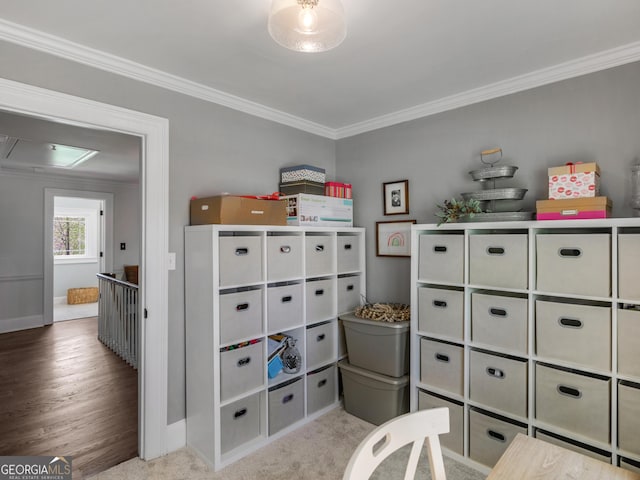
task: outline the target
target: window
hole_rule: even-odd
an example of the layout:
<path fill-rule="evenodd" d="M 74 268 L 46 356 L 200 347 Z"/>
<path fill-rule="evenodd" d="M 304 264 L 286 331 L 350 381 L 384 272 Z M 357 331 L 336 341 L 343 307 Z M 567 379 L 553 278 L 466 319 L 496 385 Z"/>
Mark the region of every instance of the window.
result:
<path fill-rule="evenodd" d="M 53 234 L 54 244 L 54 256 L 86 256 L 87 234 L 86 224 L 88 218 L 81 216 L 55 216 L 53 226 L 54 230 Z"/>

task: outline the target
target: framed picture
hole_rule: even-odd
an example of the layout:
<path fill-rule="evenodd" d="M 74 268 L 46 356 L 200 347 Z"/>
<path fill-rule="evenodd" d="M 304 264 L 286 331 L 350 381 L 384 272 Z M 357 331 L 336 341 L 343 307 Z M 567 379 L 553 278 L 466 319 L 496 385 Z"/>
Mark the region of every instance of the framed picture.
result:
<path fill-rule="evenodd" d="M 416 223 L 416 220 L 405 220 L 401 221 L 394 221 L 376 222 L 376 256 L 402 257 L 409 257 L 411 254 L 411 225 Z"/>
<path fill-rule="evenodd" d="M 384 183 L 383 184 L 384 215 L 388 215 L 409 214 L 409 193 L 408 180 L 397 181 Z"/>

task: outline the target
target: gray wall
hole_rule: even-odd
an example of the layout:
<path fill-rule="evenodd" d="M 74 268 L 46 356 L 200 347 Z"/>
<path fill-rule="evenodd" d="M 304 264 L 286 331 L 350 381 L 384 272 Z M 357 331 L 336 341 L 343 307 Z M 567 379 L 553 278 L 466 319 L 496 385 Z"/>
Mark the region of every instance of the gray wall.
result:
<path fill-rule="evenodd" d="M 375 221 L 415 219 L 420 223 L 437 223 L 436 205 L 460 193 L 479 190 L 480 186 L 473 182 L 467 172 L 481 167 L 479 152 L 490 147 L 503 147 L 505 157 L 502 163 L 520 167 L 512 181 L 504 180 L 497 186 L 521 186 L 529 189 L 522 204 L 525 210 L 535 210 L 535 200 L 547 198 L 547 168 L 571 161 L 597 161 L 601 168 L 601 193 L 613 199 L 615 217 L 633 216 L 630 206 L 631 185 L 629 175 L 631 165 L 640 159 L 640 62 L 569 80 L 337 141 L 336 158 L 338 178 L 353 183 L 355 223 L 368 229 L 367 245 L 367 293 L 370 301 L 410 302 L 410 263 L 408 259 L 375 257 Z M 410 214 L 405 216 L 383 216 L 381 183 L 409 178 Z"/>

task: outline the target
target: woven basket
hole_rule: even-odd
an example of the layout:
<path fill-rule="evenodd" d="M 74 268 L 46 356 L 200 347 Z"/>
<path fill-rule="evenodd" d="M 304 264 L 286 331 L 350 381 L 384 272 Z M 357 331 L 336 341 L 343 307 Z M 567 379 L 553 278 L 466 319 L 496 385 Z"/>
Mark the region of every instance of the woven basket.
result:
<path fill-rule="evenodd" d="M 99 296 L 99 292 L 98 287 L 86 287 L 82 288 L 74 288 L 68 289 L 67 294 L 67 304 L 73 305 L 78 304 L 94 303 L 98 301 Z"/>
<path fill-rule="evenodd" d="M 125 265 L 124 268 L 126 281 L 133 284 L 138 284 L 138 265 Z"/>

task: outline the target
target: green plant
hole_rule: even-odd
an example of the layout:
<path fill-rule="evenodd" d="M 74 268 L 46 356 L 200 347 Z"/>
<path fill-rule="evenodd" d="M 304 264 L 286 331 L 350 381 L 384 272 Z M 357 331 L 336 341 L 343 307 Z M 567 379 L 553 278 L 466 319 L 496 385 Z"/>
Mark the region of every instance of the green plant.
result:
<path fill-rule="evenodd" d="M 440 211 L 435 214 L 440 220 L 439 224 L 455 222 L 467 216 L 471 218 L 477 213 L 482 213 L 479 201 L 474 199 L 464 200 L 457 200 L 455 197 L 450 200 L 445 200 L 443 205 L 437 205 Z"/>

